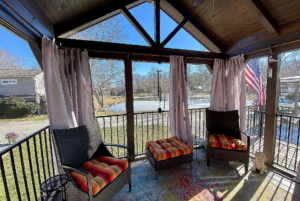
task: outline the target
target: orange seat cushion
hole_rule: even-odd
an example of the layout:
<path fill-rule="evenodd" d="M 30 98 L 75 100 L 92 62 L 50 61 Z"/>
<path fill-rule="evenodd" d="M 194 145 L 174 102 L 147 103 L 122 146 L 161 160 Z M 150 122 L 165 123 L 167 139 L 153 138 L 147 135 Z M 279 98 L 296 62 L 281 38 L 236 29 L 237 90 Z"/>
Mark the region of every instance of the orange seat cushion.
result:
<path fill-rule="evenodd" d="M 154 157 L 157 161 L 165 160 L 170 158 L 177 157 L 183 155 L 190 154 L 192 151 L 191 147 L 185 144 L 179 140 L 175 137 L 173 137 L 166 139 L 162 139 L 154 141 L 148 141 L 146 144 L 146 145 Z"/>
<path fill-rule="evenodd" d="M 118 159 L 110 157 L 105 156 L 101 156 L 97 158 L 89 161 L 85 163 L 81 166 L 81 168 L 91 173 L 92 177 L 92 183 L 93 195 L 96 195 L 104 186 L 108 184 L 112 181 L 121 173 L 127 168 L 128 168 L 128 161 L 123 159 Z M 70 174 L 72 178 L 77 184 L 80 187 L 85 191 L 88 192 L 88 188 L 86 178 L 84 175 L 73 170 Z"/>
<path fill-rule="evenodd" d="M 226 149 L 233 150 L 247 150 L 247 148 L 245 144 L 240 140 L 234 137 L 221 134 L 210 134 L 209 137 L 209 141 L 210 147 Z"/>

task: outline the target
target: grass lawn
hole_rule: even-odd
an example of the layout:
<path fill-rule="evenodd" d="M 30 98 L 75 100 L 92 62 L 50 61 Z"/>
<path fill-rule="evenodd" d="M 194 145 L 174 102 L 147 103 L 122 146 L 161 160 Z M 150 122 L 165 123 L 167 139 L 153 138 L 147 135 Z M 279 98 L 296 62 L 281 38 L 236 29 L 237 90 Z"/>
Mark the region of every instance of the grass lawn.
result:
<path fill-rule="evenodd" d="M 33 121 L 44 120 L 48 120 L 48 115 L 28 115 L 30 116 L 19 118 L 0 118 L 0 122 L 18 121 Z"/>
<path fill-rule="evenodd" d="M 36 134 L 36 147 L 37 155 L 35 152 L 34 140 L 32 137 L 29 141 L 29 146 L 30 154 L 28 154 L 27 144 L 23 143 L 18 147 L 14 148 L 12 152 L 15 165 L 19 188 L 22 200 L 28 200 L 27 195 L 22 168 L 22 163 L 20 155 L 20 147 L 23 154 L 25 178 L 26 178 L 28 186 L 28 192 L 30 196 L 30 200 L 35 200 L 32 176 L 34 180 L 37 197 L 39 197 L 39 184 L 53 175 L 49 140 L 48 131 L 46 134 L 47 146 L 46 150 L 45 137 L 42 132 L 41 138 Z M 149 124 L 148 128 L 146 125 L 142 126 L 141 125 L 135 126 L 135 153 L 140 154 L 144 153 L 145 145 L 148 140 L 155 140 L 170 137 L 170 131 L 168 127 Z M 111 128 L 109 127 L 101 128 L 102 134 L 106 143 L 109 143 L 127 145 L 127 141 L 126 126 L 116 126 Z M 1 157 L 3 160 L 5 173 L 11 200 L 18 200 L 11 159 L 10 152 Z M 127 155 L 127 152 L 121 148 L 114 147 L 111 151 L 115 157 L 122 157 Z M 0 175 L 0 200 L 7 200 L 4 188 L 2 177 Z M 32 162 L 32 174 L 31 172 L 29 162 L 29 155 Z M 47 152 L 50 163 L 48 164 Z M 44 163 L 42 159 L 42 154 L 44 158 Z M 43 151 L 43 155 L 41 150 L 41 146 Z M 42 147 L 40 144 L 41 139 Z M 48 166 L 48 165 L 50 168 L 50 172 Z M 1 169 L 0 174 L 1 175 Z"/>

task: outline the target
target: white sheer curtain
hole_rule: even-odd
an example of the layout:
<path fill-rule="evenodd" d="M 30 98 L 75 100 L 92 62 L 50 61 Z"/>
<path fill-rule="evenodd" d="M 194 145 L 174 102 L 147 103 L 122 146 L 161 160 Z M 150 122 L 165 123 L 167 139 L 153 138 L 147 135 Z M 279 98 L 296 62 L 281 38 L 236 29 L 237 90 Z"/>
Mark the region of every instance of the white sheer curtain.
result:
<path fill-rule="evenodd" d="M 246 91 L 245 80 L 244 58 L 243 56 L 235 56 L 237 57 L 232 57 L 227 61 L 226 62 L 226 79 L 227 101 L 227 111 L 238 110 L 239 110 L 240 120 L 240 129 L 245 132 L 245 118 L 246 118 L 245 114 L 246 98 L 246 94 L 245 89 Z"/>
<path fill-rule="evenodd" d="M 45 84 L 48 111 L 51 130 L 58 129 L 73 128 L 91 121 L 95 118 L 93 105 L 91 76 L 90 71 L 87 51 L 81 51 L 78 49 L 73 49 L 61 50 L 50 40 L 48 40 L 44 35 L 42 42 L 42 48 L 43 64 Z M 53 155 L 54 160 L 55 174 L 59 174 L 62 170 L 60 165 L 60 160 L 57 154 L 57 150 L 52 150 L 54 154 Z M 53 145 L 54 149 L 56 149 L 55 143 Z"/>
<path fill-rule="evenodd" d="M 51 41 L 43 37 L 42 45 L 43 63 L 45 83 L 48 111 L 51 130 L 52 129 L 72 128 L 86 123 L 94 119 L 94 114 L 92 92 L 92 85 L 87 51 L 80 51 L 80 49 L 58 49 L 56 45 Z"/>
<path fill-rule="evenodd" d="M 190 124 L 189 116 L 188 111 L 188 107 L 186 87 L 184 68 L 184 62 L 182 56 L 170 56 L 170 90 L 169 97 L 170 125 L 171 135 L 176 137 L 183 142 L 193 148 L 193 141 Z"/>
<path fill-rule="evenodd" d="M 213 70 L 212 86 L 211 97 L 211 102 L 210 109 L 217 111 L 224 111 L 239 110 L 240 118 L 240 129 L 245 132 L 245 107 L 246 103 L 245 82 L 244 57 L 242 56 L 236 56 L 229 59 L 226 63 L 226 69 L 224 64 L 224 60 L 220 59 L 215 59 Z"/>
<path fill-rule="evenodd" d="M 210 108 L 211 110 L 220 111 L 226 111 L 227 96 L 226 95 L 226 80 L 225 82 L 226 72 L 224 62 L 224 60 L 220 59 L 215 59 L 213 69 L 212 83 L 211 96 Z"/>

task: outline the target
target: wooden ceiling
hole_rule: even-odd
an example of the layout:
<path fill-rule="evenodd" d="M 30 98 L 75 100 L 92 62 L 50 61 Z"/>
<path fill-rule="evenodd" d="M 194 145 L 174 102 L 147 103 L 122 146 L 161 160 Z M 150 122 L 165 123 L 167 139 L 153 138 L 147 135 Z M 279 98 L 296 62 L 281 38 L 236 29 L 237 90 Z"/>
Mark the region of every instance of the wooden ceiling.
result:
<path fill-rule="evenodd" d="M 179 29 L 183 28 L 212 52 L 223 53 L 231 56 L 238 53 L 245 53 L 256 50 L 250 46 L 254 44 L 264 49 L 267 45 L 273 45 L 280 41 L 284 43 L 294 40 L 300 39 L 300 0 L 214 0 L 214 17 L 213 14 L 213 0 L 206 0 L 205 3 L 195 8 L 193 6 L 194 0 L 160 0 L 160 8 L 175 21 L 183 26 L 176 27 Z M 81 31 L 95 24 L 121 13 L 126 13 L 127 10 L 146 2 L 153 3 L 153 0 L 2 0 L 0 3 L 0 9 L 4 10 L 6 14 L 0 13 L 0 24 L 11 31 L 17 34 L 21 32 L 24 34 L 28 32 L 28 24 L 34 29 L 32 37 L 29 33 L 26 36 L 32 40 L 30 42 L 37 40 L 35 36 L 45 35 L 51 38 L 56 38 L 60 37 L 64 38 Z M 15 22 L 19 17 L 23 20 L 22 24 L 18 27 Z M 150 46 L 160 44 L 157 42 L 150 41 Z M 15 26 L 9 26 L 14 22 Z M 177 33 L 174 29 L 174 34 Z M 297 33 L 291 33 L 297 31 Z"/>

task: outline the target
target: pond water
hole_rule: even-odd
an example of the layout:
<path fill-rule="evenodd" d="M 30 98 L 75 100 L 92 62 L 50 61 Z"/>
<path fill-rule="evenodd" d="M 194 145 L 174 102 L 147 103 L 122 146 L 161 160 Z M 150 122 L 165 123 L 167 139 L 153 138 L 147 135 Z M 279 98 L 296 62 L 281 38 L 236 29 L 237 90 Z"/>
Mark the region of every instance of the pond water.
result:
<path fill-rule="evenodd" d="M 157 110 L 159 107 L 159 101 L 158 97 L 135 97 L 134 100 L 134 111 L 142 111 Z M 188 107 L 189 109 L 200 108 L 209 108 L 210 106 L 210 97 L 208 96 L 188 96 Z M 107 110 L 112 111 L 126 111 L 125 103 L 123 103 L 110 107 L 108 107 Z M 169 110 L 169 98 L 167 97 L 161 101 L 161 106 L 162 110 Z M 252 101 L 248 100 L 247 99 L 246 105 L 252 105 Z"/>

